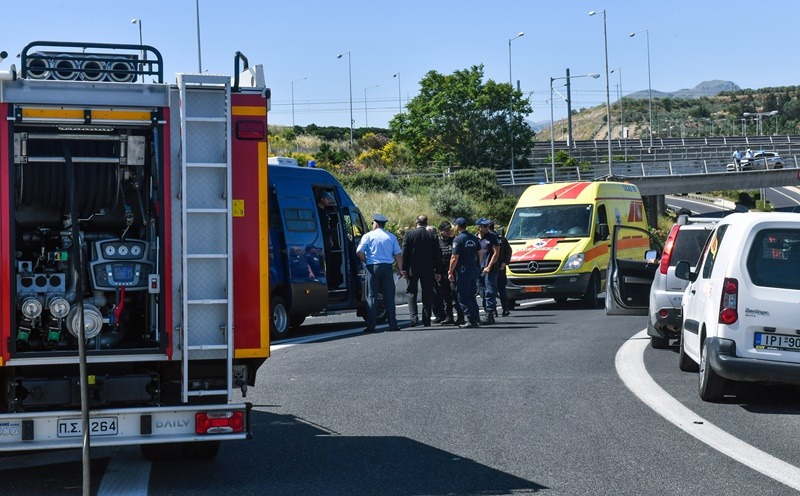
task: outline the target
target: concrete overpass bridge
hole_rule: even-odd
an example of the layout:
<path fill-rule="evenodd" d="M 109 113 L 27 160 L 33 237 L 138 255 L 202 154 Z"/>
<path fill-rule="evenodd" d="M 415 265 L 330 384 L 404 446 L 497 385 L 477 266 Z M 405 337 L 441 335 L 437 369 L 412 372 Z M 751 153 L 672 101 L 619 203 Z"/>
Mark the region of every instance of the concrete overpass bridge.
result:
<path fill-rule="evenodd" d="M 786 161 L 781 169 L 727 172 L 725 165 L 715 161 L 710 165 L 707 160 L 687 160 L 672 162 L 653 162 L 637 164 L 626 162 L 612 164 L 610 174 L 608 164 L 596 164 L 586 167 L 578 167 L 573 170 L 556 169 L 555 181 L 604 180 L 622 181 L 636 184 L 643 197 L 650 197 L 648 201 L 650 205 L 658 205 L 657 209 L 648 211 L 648 220 L 651 225 L 657 225 L 657 214 L 665 211 L 664 195 L 729 190 L 752 190 L 771 187 L 792 186 L 800 186 L 800 168 L 797 156 L 785 157 Z M 495 170 L 499 184 L 509 193 L 519 196 L 529 185 L 550 181 L 553 169 L 540 167 L 526 171 Z"/>

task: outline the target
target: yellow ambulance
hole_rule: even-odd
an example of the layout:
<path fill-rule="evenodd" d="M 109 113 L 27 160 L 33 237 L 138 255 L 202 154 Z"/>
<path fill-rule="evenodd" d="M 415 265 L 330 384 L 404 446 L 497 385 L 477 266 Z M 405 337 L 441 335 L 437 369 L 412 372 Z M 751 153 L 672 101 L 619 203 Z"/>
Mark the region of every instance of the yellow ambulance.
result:
<path fill-rule="evenodd" d="M 587 307 L 596 308 L 603 303 L 598 296 L 604 289 L 609 258 L 610 230 L 614 225 L 623 224 L 647 229 L 643 202 L 637 187 L 633 184 L 614 182 L 574 182 L 531 185 L 520 197 L 507 230 L 507 238 L 512 250 L 511 260 L 506 269 L 508 298 L 511 308 L 517 300 L 531 298 L 554 298 L 558 303 L 570 298 L 581 298 Z M 624 249 L 641 250 L 649 245 L 648 238 L 626 240 Z"/>

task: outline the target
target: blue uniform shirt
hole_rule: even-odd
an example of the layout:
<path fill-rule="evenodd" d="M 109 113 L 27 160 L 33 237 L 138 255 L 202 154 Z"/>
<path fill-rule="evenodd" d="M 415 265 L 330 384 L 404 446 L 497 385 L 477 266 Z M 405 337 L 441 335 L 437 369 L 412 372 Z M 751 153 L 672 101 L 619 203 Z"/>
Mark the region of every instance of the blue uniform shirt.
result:
<path fill-rule="evenodd" d="M 478 254 L 480 250 L 480 240 L 474 235 L 465 230 L 457 235 L 453 241 L 452 253 L 459 256 L 456 269 L 461 267 L 474 268 L 478 268 Z"/>
<path fill-rule="evenodd" d="M 363 235 L 357 249 L 357 252 L 364 253 L 366 257 L 366 265 L 370 265 L 387 263 L 390 264 L 394 262 L 394 256 L 402 252 L 396 237 L 390 234 L 383 229 L 379 228 L 371 231 Z"/>
<path fill-rule="evenodd" d="M 495 233 L 488 231 L 483 238 L 480 238 L 480 246 L 483 251 L 484 249 L 484 254 L 480 262 L 480 267 L 485 268 L 491 259 L 493 252 L 493 247 L 499 247 L 500 243 L 498 238 Z M 496 263 L 492 270 L 498 269 L 498 265 Z"/>

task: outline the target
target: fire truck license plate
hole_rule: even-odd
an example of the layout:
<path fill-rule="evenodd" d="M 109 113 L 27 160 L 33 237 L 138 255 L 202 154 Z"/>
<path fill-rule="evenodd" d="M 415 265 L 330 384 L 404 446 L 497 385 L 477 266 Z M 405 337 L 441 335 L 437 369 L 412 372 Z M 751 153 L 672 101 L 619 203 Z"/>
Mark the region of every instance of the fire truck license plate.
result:
<path fill-rule="evenodd" d="M 118 419 L 115 415 L 111 417 L 98 417 L 89 419 L 89 428 L 91 436 L 112 436 L 118 434 Z M 82 420 L 79 418 L 58 419 L 57 430 L 58 437 L 78 437 L 83 435 L 82 428 Z"/>

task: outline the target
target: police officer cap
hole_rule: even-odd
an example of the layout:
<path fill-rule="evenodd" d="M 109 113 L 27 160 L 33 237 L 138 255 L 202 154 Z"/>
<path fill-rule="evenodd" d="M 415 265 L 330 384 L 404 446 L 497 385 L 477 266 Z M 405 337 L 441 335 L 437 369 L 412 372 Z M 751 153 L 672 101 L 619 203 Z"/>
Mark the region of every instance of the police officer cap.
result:
<path fill-rule="evenodd" d="M 488 220 L 482 217 L 478 219 L 475 224 L 477 226 L 481 226 L 488 225 Z"/>
<path fill-rule="evenodd" d="M 388 218 L 383 215 L 379 213 L 377 213 L 373 215 L 373 220 L 379 223 L 384 223 L 388 222 Z"/>
<path fill-rule="evenodd" d="M 439 228 L 440 231 L 447 231 L 451 229 L 452 227 L 451 223 L 446 221 L 442 221 L 444 222 L 440 223 Z"/>
<path fill-rule="evenodd" d="M 466 220 L 462 217 L 458 217 L 460 218 L 456 218 L 453 222 L 454 225 L 460 227 L 466 227 Z"/>
<path fill-rule="evenodd" d="M 320 200 L 325 199 L 326 199 L 332 202 L 334 201 L 334 197 L 328 192 L 324 191 L 320 194 Z"/>

